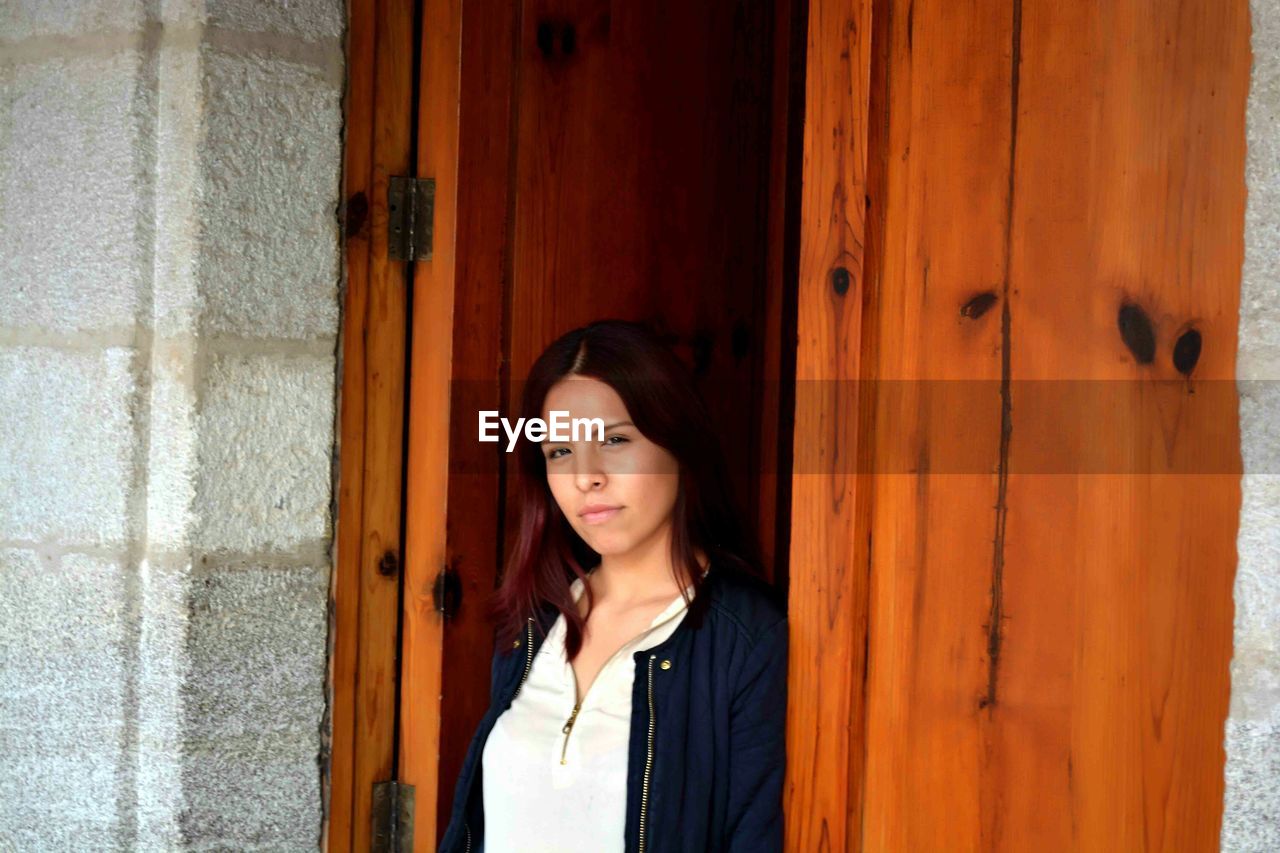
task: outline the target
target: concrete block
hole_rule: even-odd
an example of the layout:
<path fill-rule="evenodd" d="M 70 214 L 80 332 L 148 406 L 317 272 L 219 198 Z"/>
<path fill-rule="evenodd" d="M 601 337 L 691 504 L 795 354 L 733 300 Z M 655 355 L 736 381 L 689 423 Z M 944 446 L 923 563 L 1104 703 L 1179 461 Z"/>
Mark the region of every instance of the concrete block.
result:
<path fill-rule="evenodd" d="M 232 29 L 256 32 L 271 32 L 299 37 L 309 41 L 315 41 L 342 36 L 346 22 L 346 5 L 338 0 L 293 0 L 208 0 L 208 24 Z"/>
<path fill-rule="evenodd" d="M 192 338 L 197 334 L 201 304 L 197 275 L 202 226 L 196 215 L 203 190 L 198 153 L 204 117 L 203 76 L 199 48 L 184 36 L 161 40 L 153 57 L 157 95 L 154 142 L 154 198 L 151 230 L 153 234 L 149 326 L 158 338 Z M 166 14 L 176 4 L 165 3 Z"/>
<path fill-rule="evenodd" d="M 1275 2 L 1259 3 L 1253 5 L 1253 62 L 1247 116 L 1246 184 L 1248 189 L 1245 222 L 1246 236 L 1242 286 L 1239 347 L 1242 377 L 1280 380 L 1280 265 L 1280 9 Z"/>
<path fill-rule="evenodd" d="M 1231 853 L 1272 853 L 1280 848 L 1280 824 L 1275 806 L 1280 799 L 1280 729 L 1270 723 L 1229 720 L 1226 729 L 1225 748 L 1233 758 L 1226 766 L 1224 814 L 1221 836 L 1221 850 Z"/>
<path fill-rule="evenodd" d="M 41 556 L 30 550 L 0 549 L 0 756 L 0 849 L 35 850 L 115 849 L 120 823 L 121 776 L 128 761 L 125 751 L 128 710 L 125 703 L 130 647 L 124 564 L 83 555 Z"/>
<path fill-rule="evenodd" d="M 193 580 L 189 600 L 190 621 L 189 638 L 190 676 L 184 691 L 186 712 L 183 782 L 188 807 L 181 820 L 184 837 L 192 843 L 226 842 L 234 849 L 270 843 L 273 849 L 310 850 L 318 843 L 321 819 L 319 733 L 324 714 L 329 566 L 294 568 L 265 567 L 204 569 Z"/>
<path fill-rule="evenodd" d="M 147 228 L 143 207 L 150 161 L 144 136 L 154 109 L 154 94 L 140 84 L 142 58 L 137 51 L 125 50 L 108 56 L 52 57 L 44 61 L 13 65 L 0 64 L 0 244 L 7 248 L 0 255 L 0 326 L 65 332 L 132 328 L 139 305 L 138 288 L 147 277 L 147 243 L 138 231 Z"/>
<path fill-rule="evenodd" d="M 266 743 L 291 737 L 315 737 L 324 711 L 325 668 L 329 567 L 229 567 L 210 570 L 206 565 L 192 580 L 189 595 L 189 673 L 185 690 L 187 737 L 215 744 L 224 739 L 257 738 Z"/>
<path fill-rule="evenodd" d="M 1250 2 L 1253 62 L 1247 111 L 1245 246 L 1240 305 L 1238 366 L 1241 440 L 1244 470 L 1237 550 L 1239 555 L 1234 591 L 1235 614 L 1230 715 L 1225 728 L 1226 780 L 1221 848 L 1230 851 L 1270 851 L 1280 849 L 1280 667 L 1276 660 L 1280 647 L 1280 443 L 1273 425 L 1280 421 L 1280 282 L 1280 3 Z"/>
<path fill-rule="evenodd" d="M 314 735 L 283 742 L 224 741 L 207 750 L 190 750 L 185 756 L 183 788 L 189 803 L 182 816 L 182 835 L 186 849 L 239 851 L 250 850 L 292 851 L 312 853 L 319 848 L 322 820 L 318 738 Z"/>
<path fill-rule="evenodd" d="M 205 228 L 199 277 L 206 308 L 201 325 L 204 331 L 254 337 L 306 339 L 336 336 L 338 327 L 339 234 L 336 213 L 340 193 L 341 129 L 341 86 L 310 67 L 255 54 L 235 55 L 206 47 L 203 53 L 206 70 L 206 134 L 200 150 L 206 180 L 199 216 Z"/>
<path fill-rule="evenodd" d="M 1280 376 L 1276 379 L 1255 379 L 1238 381 L 1239 409 L 1238 413 L 1241 436 L 1241 457 L 1245 473 L 1257 475 L 1280 475 L 1280 433 L 1274 427 L 1280 420 Z"/>
<path fill-rule="evenodd" d="M 198 542 L 203 551 L 228 550 L 249 553 L 296 548 L 329 539 L 332 529 L 330 511 L 335 359 L 327 357 L 297 356 L 213 355 L 204 383 L 199 423 Z"/>
<path fill-rule="evenodd" d="M 1280 570 L 1280 475 L 1246 474 L 1242 480 L 1242 505 L 1237 547 L 1239 555 L 1234 588 L 1235 607 L 1233 656 L 1231 663 L 1231 716 L 1238 721 L 1263 722 L 1280 728 Z"/>
<path fill-rule="evenodd" d="M 38 36 L 74 36 L 105 32 L 131 32 L 142 28 L 145 18 L 143 0 L 1 0 L 0 5 L 0 40 L 15 42 Z"/>
<path fill-rule="evenodd" d="M 0 540 L 54 540 L 67 544 L 115 548 L 125 545 L 131 530 L 127 502 L 134 478 L 133 453 L 136 440 L 132 411 L 135 384 L 132 348 L 82 352 L 40 347 L 0 348 L 0 479 Z"/>

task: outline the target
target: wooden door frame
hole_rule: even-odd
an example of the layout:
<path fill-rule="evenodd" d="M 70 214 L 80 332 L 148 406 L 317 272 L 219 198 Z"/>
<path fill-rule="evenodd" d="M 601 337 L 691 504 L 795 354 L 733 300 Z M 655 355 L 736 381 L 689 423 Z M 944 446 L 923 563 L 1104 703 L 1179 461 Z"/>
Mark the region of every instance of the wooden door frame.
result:
<path fill-rule="evenodd" d="M 477 608 L 495 584 L 497 560 L 453 567 L 451 553 L 500 554 L 500 520 L 477 521 L 447 529 L 447 505 L 501 506 L 497 474 L 488 477 L 474 441 L 460 440 L 475 427 L 446 413 L 499 406 L 507 379 L 501 348 L 502 292 L 491 284 L 508 276 L 509 221 L 489 213 L 509 209 L 510 122 L 516 83 L 510 62 L 518 29 L 518 4 L 505 0 L 468 0 L 467 15 L 488 29 L 462 28 L 462 0 L 422 0 L 416 21 L 414 0 L 352 0 L 349 11 L 342 217 L 347 277 L 341 338 L 340 452 L 330 659 L 331 731 L 325 768 L 323 850 L 367 850 L 371 839 L 371 786 L 391 778 L 414 787 L 414 850 L 434 850 L 445 793 L 438 785 L 461 755 L 442 755 L 443 738 L 464 736 L 476 712 L 462 702 L 440 703 L 454 667 L 459 680 L 474 681 L 475 654 L 449 655 L 445 645 L 473 649 L 493 639 Z M 784 212 L 798 202 L 799 180 L 786 151 L 800 142 L 796 61 L 804 56 L 803 0 L 779 0 L 775 5 L 773 158 L 769 172 L 768 320 L 764 327 L 765 388 L 777 398 L 760 450 L 762 543 L 771 563 L 789 546 L 788 481 L 776 473 L 789 463 L 788 448 L 776 444 L 789 431 L 789 385 L 795 318 L 786 291 L 798 263 L 798 220 Z M 433 257 L 410 264 L 387 260 L 387 181 L 392 174 L 435 178 Z M 445 634 L 440 595 L 459 609 Z M 459 187 L 465 187 L 467 204 L 458 204 Z"/>
<path fill-rule="evenodd" d="M 482 553 L 502 540 L 496 527 L 446 533 L 445 507 L 462 496 L 494 508 L 501 505 L 493 484 L 451 470 L 451 429 L 471 429 L 444 416 L 470 381 L 497 398 L 505 377 L 494 329 L 502 310 L 484 283 L 503 275 L 507 223 L 473 213 L 506 208 L 508 144 L 513 78 L 500 75 L 490 87 L 482 74 L 511 56 L 517 21 L 507 0 L 469 0 L 466 13 L 499 35 L 486 40 L 466 37 L 481 27 L 461 27 L 461 0 L 422 0 L 416 21 L 414 0 L 351 0 L 342 213 L 348 278 L 341 340 L 340 471 L 332 607 L 331 718 L 323 847 L 335 850 L 368 849 L 371 785 L 392 777 L 416 786 L 415 850 L 430 850 L 438 833 L 440 751 L 435 748 L 471 712 L 438 701 L 454 667 L 475 667 L 474 647 L 465 655 L 448 655 L 444 643 L 470 645 L 491 640 L 478 614 L 465 612 L 491 590 L 497 560 L 456 572 L 462 617 L 446 633 L 436 602 L 436 580 L 449 577 L 450 552 Z M 899 282 L 881 279 L 884 248 L 885 129 L 874 125 L 885 96 L 888 41 L 887 0 L 808 0 L 794 381 L 808 386 L 796 394 L 792 489 L 789 526 L 805 534 L 775 545 L 789 551 L 788 595 L 792 629 L 786 801 L 788 849 L 861 847 L 867 756 L 869 614 L 873 589 L 872 512 L 873 389 L 842 397 L 831 391 L 877 375 L 879 303 Z M 435 256 L 413 267 L 386 260 L 386 178 L 404 173 L 436 178 Z M 831 471 L 814 461 L 816 447 L 857 459 L 849 471 Z M 787 249 L 782 241 L 770 249 L 770 279 L 785 275 Z M 785 172 L 771 174 L 770 195 L 777 200 L 795 178 Z M 421 77 L 429 82 L 417 128 L 410 126 Z M 770 352 L 785 353 L 792 332 L 784 322 Z M 396 671 L 400 618 L 407 649 Z M 770 235 L 778 241 L 785 224 L 771 220 Z M 457 187 L 465 185 L 470 203 L 459 207 Z M 401 491 L 406 519 L 401 556 Z M 415 451 L 405 459 L 405 429 Z M 411 311 L 415 339 L 407 341 Z"/>
<path fill-rule="evenodd" d="M 368 851 L 371 839 L 371 794 L 374 783 L 395 778 L 397 620 L 401 578 L 401 531 L 408 264 L 387 259 L 388 177 L 410 174 L 414 80 L 414 0 L 350 0 L 348 15 L 341 218 L 346 278 L 340 339 L 339 450 L 334 565 L 330 596 L 329 719 L 322 774 L 324 809 L 321 850 Z"/>
<path fill-rule="evenodd" d="M 503 307 L 490 289 L 466 286 L 502 276 L 500 247 L 506 241 L 505 222 L 474 216 L 459 222 L 457 197 L 460 169 L 466 174 L 470 210 L 506 205 L 506 144 L 462 145 L 460 133 L 480 143 L 490 134 L 503 139 L 510 81 L 494 81 L 484 73 L 496 56 L 509 55 L 512 34 L 499 25 L 517 7 L 506 0 L 471 0 L 467 13 L 497 25 L 496 38 L 468 39 L 463 53 L 460 0 L 350 0 L 342 216 L 347 276 L 341 346 L 339 484 L 334 577 L 331 593 L 330 736 L 325 764 L 322 850 L 363 851 L 370 847 L 372 785 L 390 779 L 413 787 L 415 851 L 436 847 L 440 734 L 451 726 L 441 713 L 465 716 L 470 709 L 442 709 L 439 699 L 448 668 L 440 600 L 478 602 L 493 585 L 493 571 L 446 572 L 446 509 L 451 492 L 498 507 L 498 495 L 484 478 L 452 476 L 449 429 L 467 429 L 447 416 L 459 390 L 488 388 L 497 398 L 500 341 L 468 330 L 494 328 Z M 407 264 L 387 259 L 387 179 L 401 174 L 435 179 L 432 255 Z M 473 618 L 450 630 L 450 643 L 492 642 L 482 620 Z M 462 576 L 466 588 L 446 592 L 436 585 Z M 485 535 L 482 525 L 467 531 L 473 539 Z M 462 78 L 461 63 L 478 72 Z"/>

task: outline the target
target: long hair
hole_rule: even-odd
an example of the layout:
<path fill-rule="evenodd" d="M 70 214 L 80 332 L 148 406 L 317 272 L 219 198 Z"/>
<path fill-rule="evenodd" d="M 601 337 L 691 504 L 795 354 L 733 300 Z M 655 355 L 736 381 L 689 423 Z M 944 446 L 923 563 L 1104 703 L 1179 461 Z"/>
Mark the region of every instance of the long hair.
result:
<path fill-rule="evenodd" d="M 619 395 L 639 433 L 671 453 L 679 464 L 677 497 L 672 511 L 671 558 L 677 582 L 683 566 L 694 590 L 686 617 L 698 626 L 706 607 L 705 596 L 697 595 L 701 587 L 721 571 L 738 571 L 759 577 L 764 575 L 758 542 L 745 524 L 742 509 L 733 496 L 726 462 L 711 418 L 685 366 L 649 326 L 629 321 L 603 319 L 565 333 L 548 347 L 533 364 L 523 387 L 519 417 L 539 419 L 550 387 L 568 376 L 592 377 L 607 384 Z M 573 529 L 550 492 L 542 446 L 521 436 L 514 451 L 519 455 L 513 485 L 515 497 L 515 533 L 500 585 L 488 602 L 486 617 L 496 625 L 498 648 L 509 647 L 544 601 L 553 603 L 566 618 L 566 653 L 572 661 L 580 649 L 586 619 L 579 614 L 571 591 L 571 582 L 599 564 L 601 558 Z M 703 549 L 713 570 L 705 579 L 695 557 L 695 548 Z M 589 607 L 593 604 L 589 585 L 584 589 Z"/>

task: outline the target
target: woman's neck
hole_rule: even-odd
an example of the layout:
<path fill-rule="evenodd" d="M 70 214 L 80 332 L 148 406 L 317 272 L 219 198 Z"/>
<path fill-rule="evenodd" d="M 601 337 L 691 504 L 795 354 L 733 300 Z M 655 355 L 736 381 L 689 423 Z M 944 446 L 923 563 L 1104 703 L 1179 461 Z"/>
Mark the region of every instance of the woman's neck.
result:
<path fill-rule="evenodd" d="M 596 603 L 608 601 L 622 608 L 649 603 L 656 599 L 665 599 L 679 594 L 692 582 L 687 567 L 680 567 L 680 582 L 675 579 L 668 546 L 660 552 L 666 559 L 659 560 L 647 555 L 605 556 L 597 567 L 589 574 L 588 579 Z M 707 564 L 707 557 L 701 549 L 695 549 L 695 558 L 701 571 Z"/>

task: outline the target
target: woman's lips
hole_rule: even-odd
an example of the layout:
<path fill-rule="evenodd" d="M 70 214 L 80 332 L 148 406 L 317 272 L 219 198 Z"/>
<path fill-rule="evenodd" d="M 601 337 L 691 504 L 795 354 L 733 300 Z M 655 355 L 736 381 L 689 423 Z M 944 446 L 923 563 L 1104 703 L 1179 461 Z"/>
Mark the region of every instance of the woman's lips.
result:
<path fill-rule="evenodd" d="M 581 517 L 586 524 L 598 524 L 606 522 L 614 517 L 621 511 L 621 507 L 581 514 Z"/>

